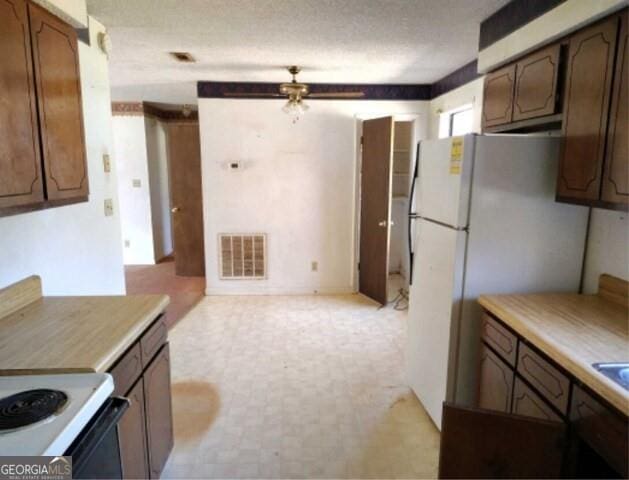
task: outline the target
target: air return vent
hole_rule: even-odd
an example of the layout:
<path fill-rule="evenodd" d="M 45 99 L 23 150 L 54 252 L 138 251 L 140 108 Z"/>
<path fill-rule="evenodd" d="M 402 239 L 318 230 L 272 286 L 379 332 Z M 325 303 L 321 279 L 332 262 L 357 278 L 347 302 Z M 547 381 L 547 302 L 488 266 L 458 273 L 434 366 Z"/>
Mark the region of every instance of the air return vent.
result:
<path fill-rule="evenodd" d="M 250 233 L 252 234 L 219 234 L 219 273 L 221 279 L 266 279 L 266 234 Z"/>
<path fill-rule="evenodd" d="M 173 56 L 177 61 L 187 63 L 192 63 L 196 62 L 196 60 L 190 53 L 186 52 L 169 52 L 171 56 Z"/>

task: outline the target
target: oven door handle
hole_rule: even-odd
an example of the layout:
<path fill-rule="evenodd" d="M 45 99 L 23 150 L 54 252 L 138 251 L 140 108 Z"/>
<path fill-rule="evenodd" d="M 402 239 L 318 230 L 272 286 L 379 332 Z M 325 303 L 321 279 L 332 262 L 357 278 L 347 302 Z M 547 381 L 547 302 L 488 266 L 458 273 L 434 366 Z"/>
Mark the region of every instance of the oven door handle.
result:
<path fill-rule="evenodd" d="M 117 424 L 130 405 L 130 401 L 126 398 L 122 397 L 110 397 L 104 403 L 88 424 L 66 451 L 65 455 L 72 456 L 73 469 L 73 473 L 81 471 L 85 462 L 89 461 L 90 457 L 99 446 L 101 442 Z"/>

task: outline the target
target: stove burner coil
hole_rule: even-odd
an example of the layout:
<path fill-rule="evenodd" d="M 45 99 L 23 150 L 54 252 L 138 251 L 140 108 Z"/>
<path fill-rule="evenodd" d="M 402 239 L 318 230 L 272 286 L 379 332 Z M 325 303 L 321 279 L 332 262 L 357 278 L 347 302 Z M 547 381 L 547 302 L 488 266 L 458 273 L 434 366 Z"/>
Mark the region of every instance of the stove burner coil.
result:
<path fill-rule="evenodd" d="M 51 416 L 63 408 L 68 399 L 67 395 L 62 391 L 47 389 L 34 389 L 17 393 L 0 399 L 0 431 L 7 430 L 11 430 L 30 425 L 43 420 Z"/>

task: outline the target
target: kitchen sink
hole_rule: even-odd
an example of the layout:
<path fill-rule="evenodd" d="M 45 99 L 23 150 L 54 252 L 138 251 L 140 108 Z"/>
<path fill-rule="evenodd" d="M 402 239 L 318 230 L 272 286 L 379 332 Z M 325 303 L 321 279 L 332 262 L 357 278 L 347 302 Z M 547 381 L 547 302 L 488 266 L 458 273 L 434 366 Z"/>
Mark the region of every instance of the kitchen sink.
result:
<path fill-rule="evenodd" d="M 597 370 L 624 388 L 629 391 L 629 362 L 621 363 L 615 362 L 617 363 L 594 363 L 592 366 Z"/>

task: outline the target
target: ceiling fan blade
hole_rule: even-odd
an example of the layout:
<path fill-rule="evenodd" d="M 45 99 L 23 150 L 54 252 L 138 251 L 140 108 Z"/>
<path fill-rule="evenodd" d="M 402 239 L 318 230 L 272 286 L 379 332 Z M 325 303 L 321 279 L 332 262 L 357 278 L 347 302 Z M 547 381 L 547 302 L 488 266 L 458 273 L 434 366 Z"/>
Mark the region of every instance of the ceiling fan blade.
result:
<path fill-rule="evenodd" d="M 223 95 L 227 97 L 286 97 L 282 94 L 276 94 L 260 92 L 261 93 L 249 92 L 223 92 Z"/>
<path fill-rule="evenodd" d="M 325 93 L 312 93 L 308 94 L 307 98 L 361 98 L 365 96 L 364 92 L 327 92 Z"/>

